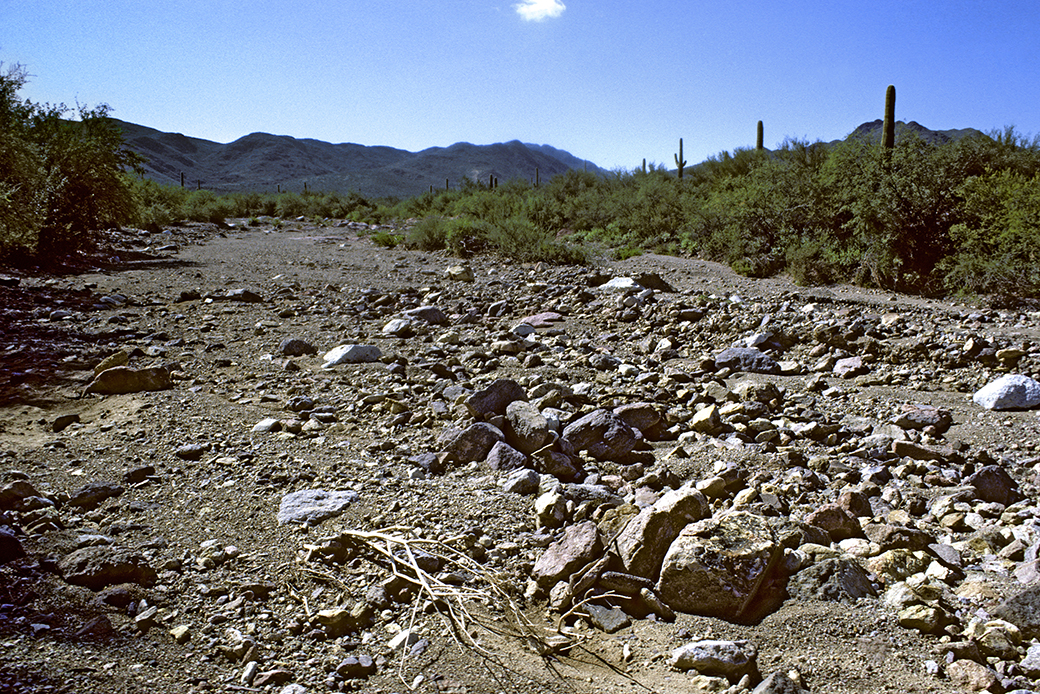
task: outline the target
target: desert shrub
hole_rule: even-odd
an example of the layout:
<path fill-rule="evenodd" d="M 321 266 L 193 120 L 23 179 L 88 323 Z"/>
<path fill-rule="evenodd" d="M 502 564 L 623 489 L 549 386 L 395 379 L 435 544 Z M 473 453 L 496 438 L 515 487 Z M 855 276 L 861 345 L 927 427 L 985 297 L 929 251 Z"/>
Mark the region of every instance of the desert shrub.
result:
<path fill-rule="evenodd" d="M 986 293 L 1035 297 L 1040 295 L 1040 172 L 1028 177 L 1021 173 L 1008 169 L 969 179 L 958 191 L 963 198 L 961 221 L 950 228 L 950 235 L 956 250 L 943 260 L 945 288 L 957 292 Z"/>
<path fill-rule="evenodd" d="M 403 240 L 403 235 L 393 233 L 384 230 L 380 230 L 369 237 L 375 245 L 388 248 L 393 248 L 399 245 Z"/>
<path fill-rule="evenodd" d="M 89 246 L 95 241 L 94 232 L 130 221 L 137 212 L 131 182 L 124 172 L 139 165 L 141 158 L 123 148 L 122 135 L 115 123 L 107 117 L 109 107 L 102 105 L 94 108 L 80 107 L 75 111 L 63 105 L 41 105 L 19 100 L 17 94 L 27 80 L 27 73 L 19 64 L 0 72 L 0 199 L 0 249 L 9 260 L 16 256 L 57 256 Z M 73 112 L 77 120 L 66 119 Z"/>
<path fill-rule="evenodd" d="M 184 217 L 189 220 L 199 222 L 223 223 L 227 218 L 236 216 L 236 209 L 232 199 L 225 196 L 218 196 L 211 191 L 203 189 L 189 192 L 183 204 Z"/>

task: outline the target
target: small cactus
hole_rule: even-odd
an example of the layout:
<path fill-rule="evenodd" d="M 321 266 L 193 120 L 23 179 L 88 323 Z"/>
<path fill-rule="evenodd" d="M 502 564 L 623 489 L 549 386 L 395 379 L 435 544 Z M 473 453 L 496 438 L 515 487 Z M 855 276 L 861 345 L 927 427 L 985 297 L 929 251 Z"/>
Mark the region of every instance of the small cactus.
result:
<path fill-rule="evenodd" d="M 683 179 L 684 168 L 688 162 L 683 159 L 683 141 L 680 137 L 679 144 L 679 152 L 675 156 L 675 160 L 677 167 L 679 180 Z"/>
<path fill-rule="evenodd" d="M 764 150 L 764 128 L 763 121 L 759 120 L 757 123 L 757 127 L 756 150 Z"/>
<path fill-rule="evenodd" d="M 888 85 L 886 92 L 885 107 L 882 138 L 882 146 L 886 149 L 893 149 L 895 142 L 895 99 L 896 97 L 894 85 Z"/>

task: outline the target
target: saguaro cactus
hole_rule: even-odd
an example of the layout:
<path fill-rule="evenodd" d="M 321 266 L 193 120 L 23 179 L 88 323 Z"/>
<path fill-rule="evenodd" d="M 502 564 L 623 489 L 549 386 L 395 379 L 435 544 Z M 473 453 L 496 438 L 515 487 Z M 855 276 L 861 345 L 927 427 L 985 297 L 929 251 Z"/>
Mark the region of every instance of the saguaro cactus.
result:
<path fill-rule="evenodd" d="M 896 93 L 894 85 L 889 85 L 886 91 L 885 108 L 883 125 L 882 146 L 887 149 L 893 148 L 895 141 L 895 115 L 894 117 Z"/>
<path fill-rule="evenodd" d="M 763 121 L 759 120 L 757 124 L 756 150 L 764 150 L 764 128 Z"/>
<path fill-rule="evenodd" d="M 684 168 L 687 163 L 683 158 L 683 141 L 680 137 L 679 144 L 679 152 L 675 156 L 675 160 L 677 167 L 679 180 L 683 178 Z"/>

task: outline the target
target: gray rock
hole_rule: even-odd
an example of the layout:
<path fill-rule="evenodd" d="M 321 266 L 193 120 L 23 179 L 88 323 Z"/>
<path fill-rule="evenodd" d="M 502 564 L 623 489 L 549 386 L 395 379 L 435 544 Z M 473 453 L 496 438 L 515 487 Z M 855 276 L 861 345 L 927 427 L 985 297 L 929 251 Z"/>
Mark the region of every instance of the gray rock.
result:
<path fill-rule="evenodd" d="M 995 617 L 1007 621 L 1019 628 L 1024 639 L 1031 639 L 1040 638 L 1040 585 L 1033 585 L 1006 599 L 990 612 Z"/>
<path fill-rule="evenodd" d="M 523 468 L 515 470 L 506 477 L 502 484 L 503 491 L 526 495 L 533 494 L 538 491 L 540 478 L 538 473 L 530 469 Z"/>
<path fill-rule="evenodd" d="M 472 416 L 477 419 L 485 419 L 492 415 L 505 415 L 508 405 L 514 401 L 527 399 L 526 393 L 522 386 L 510 379 L 499 379 L 494 381 L 486 387 L 473 393 L 465 401 L 465 405 Z"/>
<path fill-rule="evenodd" d="M 670 666 L 681 671 L 695 670 L 702 675 L 718 677 L 724 677 L 732 682 L 737 682 L 746 675 L 758 680 L 757 648 L 748 641 L 699 640 L 691 642 L 673 650 L 668 661 Z"/>
<path fill-rule="evenodd" d="M 68 583 L 83 586 L 96 591 L 108 586 L 124 583 L 132 583 L 148 587 L 154 585 L 157 579 L 157 573 L 148 563 L 144 556 L 126 548 L 104 545 L 81 548 L 63 557 L 58 564 L 59 571 Z"/>
<path fill-rule="evenodd" d="M 28 480 L 18 479 L 5 484 L 0 490 L 0 510 L 9 510 L 20 511 L 27 510 L 25 506 L 27 499 L 39 497 L 39 492 Z"/>
<path fill-rule="evenodd" d="M 663 561 L 657 591 L 662 600 L 677 611 L 719 618 L 736 623 L 755 623 L 778 608 L 782 602 L 786 580 L 782 563 L 783 550 L 767 520 L 751 513 L 737 511 L 688 525 L 671 545 Z"/>
<path fill-rule="evenodd" d="M 251 430 L 252 432 L 259 433 L 271 433 L 280 431 L 282 427 L 280 420 L 273 418 L 265 418 L 256 423 Z"/>
<path fill-rule="evenodd" d="M 415 320 L 419 320 L 432 325 L 441 325 L 446 324 L 448 320 L 444 313 L 436 306 L 426 305 L 404 311 L 402 315 L 407 318 Z"/>
<path fill-rule="evenodd" d="M 837 504 L 824 504 L 808 514 L 805 518 L 806 523 L 820 528 L 827 532 L 832 541 L 839 542 L 847 538 L 863 536 L 862 530 L 858 521 Z"/>
<path fill-rule="evenodd" d="M 210 444 L 186 444 L 176 448 L 175 455 L 182 460 L 197 461 L 201 459 L 210 448 Z"/>
<path fill-rule="evenodd" d="M 6 526 L 0 526 L 0 565 L 27 556 L 17 535 L 11 529 Z"/>
<path fill-rule="evenodd" d="M 974 394 L 973 399 L 975 403 L 988 410 L 1005 410 L 1030 409 L 1040 405 L 1040 383 L 1029 377 L 1017 374 L 1008 374 L 988 384 Z"/>
<path fill-rule="evenodd" d="M 651 506 L 642 510 L 637 516 L 629 521 L 616 540 L 616 550 L 626 571 L 632 574 L 656 581 L 658 577 L 664 557 L 673 541 L 689 523 L 701 520 L 710 514 L 710 506 L 704 494 L 688 485 L 679 489 L 667 492 Z"/>
<path fill-rule="evenodd" d="M 583 608 L 588 617 L 589 623 L 596 628 L 606 633 L 611 634 L 631 625 L 631 619 L 624 611 L 616 607 L 609 608 L 594 604 L 588 604 Z"/>
<path fill-rule="evenodd" d="M 485 422 L 477 422 L 461 430 L 456 428 L 445 430 L 438 439 L 438 443 L 446 455 L 446 461 L 461 465 L 476 461 L 484 461 L 495 444 L 504 440 L 504 436 L 498 428 Z"/>
<path fill-rule="evenodd" d="M 285 338 L 279 345 L 278 351 L 280 355 L 289 357 L 315 354 L 319 351 L 314 345 L 300 338 Z"/>
<path fill-rule="evenodd" d="M 408 318 L 393 318 L 382 327 L 382 334 L 402 338 L 406 338 L 415 334 L 415 322 Z"/>
<path fill-rule="evenodd" d="M 104 371 L 97 375 L 85 389 L 86 394 L 96 394 L 105 395 L 165 390 L 173 388 L 172 379 L 168 370 L 162 367 L 157 367 L 142 369 L 134 369 L 124 366 L 118 366 Z"/>
<path fill-rule="evenodd" d="M 510 471 L 522 468 L 527 467 L 528 459 L 525 455 L 511 446 L 507 443 L 502 441 L 497 441 L 491 448 L 486 457 L 486 462 L 491 469 L 502 471 Z"/>
<path fill-rule="evenodd" d="M 807 694 L 808 690 L 803 689 L 800 685 L 785 674 L 781 672 L 773 672 L 767 677 L 753 690 L 752 694 Z"/>
<path fill-rule="evenodd" d="M 836 376 L 847 379 L 868 373 L 869 369 L 864 362 L 862 357 L 858 356 L 854 356 L 836 360 L 832 371 Z"/>
<path fill-rule="evenodd" d="M 352 503 L 358 500 L 358 494 L 351 490 L 342 490 L 332 491 L 317 489 L 309 489 L 295 492 L 286 495 L 282 498 L 277 516 L 278 524 L 301 523 L 312 525 L 340 514 Z"/>
<path fill-rule="evenodd" d="M 105 482 L 92 482 L 73 492 L 67 504 L 86 510 L 94 510 L 109 498 L 121 495 L 124 491 L 124 486 L 115 483 Z"/>
<path fill-rule="evenodd" d="M 947 410 L 928 405 L 914 404 L 904 404 L 899 412 L 892 421 L 896 426 L 905 429 L 921 430 L 930 426 L 935 428 L 939 434 L 946 432 L 952 424 L 952 414 Z"/>
<path fill-rule="evenodd" d="M 570 575 L 598 558 L 602 553 L 603 547 L 596 524 L 592 520 L 565 527 L 561 537 L 550 545 L 536 562 L 531 575 L 540 587 L 547 588 L 551 587 L 559 581 L 567 579 Z"/>
<path fill-rule="evenodd" d="M 524 400 L 515 400 L 507 405 L 505 415 L 506 419 L 505 434 L 507 443 L 520 452 L 529 455 L 544 446 L 549 436 L 549 427 L 547 419 L 543 416 L 535 405 Z"/>
<path fill-rule="evenodd" d="M 812 565 L 804 569 L 791 578 L 787 587 L 789 595 L 793 598 L 805 600 L 845 601 L 854 601 L 859 598 L 878 595 L 866 572 L 855 560 L 844 558 L 831 558 Z"/>
<path fill-rule="evenodd" d="M 328 368 L 339 364 L 372 363 L 380 360 L 382 353 L 378 346 L 372 345 L 361 345 L 354 344 L 337 346 L 322 357 L 325 362 L 322 368 Z"/>
<path fill-rule="evenodd" d="M 247 303 L 263 303 L 264 299 L 258 294 L 248 289 L 237 289 L 229 291 L 222 299 Z"/>
<path fill-rule="evenodd" d="M 562 437 L 575 451 L 587 450 L 590 455 L 597 460 L 623 463 L 631 461 L 633 449 L 639 440 L 635 431 L 620 418 L 607 410 L 597 409 L 577 419 L 565 428 Z"/>
<path fill-rule="evenodd" d="M 1005 469 L 995 465 L 988 465 L 979 469 L 965 480 L 966 484 L 974 488 L 977 498 L 983 501 L 1002 504 L 1006 506 L 1020 501 L 1026 497 L 1019 491 L 1017 483 Z"/>
<path fill-rule="evenodd" d="M 376 664 L 371 656 L 365 654 L 357 656 L 349 656 L 339 663 L 336 668 L 336 672 L 345 679 L 362 679 L 376 674 L 377 668 Z"/>
<path fill-rule="evenodd" d="M 1026 676 L 1032 679 L 1037 679 L 1040 675 L 1040 644 L 1033 644 L 1028 647 L 1026 654 L 1020 663 L 1020 666 Z"/>
<path fill-rule="evenodd" d="M 751 373 L 780 374 L 780 365 L 771 357 L 757 349 L 735 347 L 721 351 L 715 358 L 715 369 L 729 368 L 735 371 Z"/>
<path fill-rule="evenodd" d="M 649 403 L 634 403 L 615 408 L 613 412 L 618 417 L 626 424 L 632 428 L 644 433 L 657 427 L 662 421 L 661 415 L 655 406 Z"/>

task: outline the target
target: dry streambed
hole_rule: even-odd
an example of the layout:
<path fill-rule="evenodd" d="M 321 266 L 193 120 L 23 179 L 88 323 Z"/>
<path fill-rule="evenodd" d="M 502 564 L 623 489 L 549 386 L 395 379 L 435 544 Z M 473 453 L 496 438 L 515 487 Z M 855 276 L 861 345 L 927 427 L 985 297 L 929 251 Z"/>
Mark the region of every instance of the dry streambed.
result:
<path fill-rule="evenodd" d="M 122 239 L 148 254 L 114 272 L 48 280 L 6 289 L 37 297 L 4 314 L 11 389 L 3 429 L 0 631 L 5 658 L 0 681 L 11 691 L 563 691 L 1032 691 L 1040 678 L 1037 465 L 1040 454 L 1035 386 L 1039 315 L 924 302 L 840 288 L 807 291 L 775 281 L 749 282 L 711 264 L 650 256 L 594 268 L 519 267 L 371 247 L 351 227 L 318 228 L 301 222 L 286 229 L 234 229 L 216 237 L 199 228 Z M 46 331 L 51 380 L 32 374 L 33 328 Z M 1009 403 L 971 396 L 1008 373 L 1020 376 Z"/>

